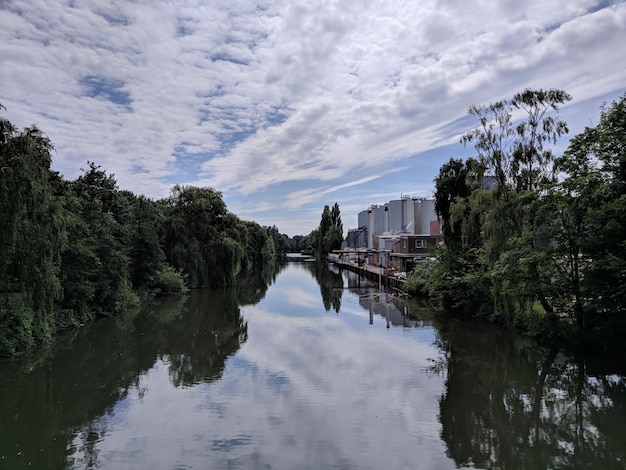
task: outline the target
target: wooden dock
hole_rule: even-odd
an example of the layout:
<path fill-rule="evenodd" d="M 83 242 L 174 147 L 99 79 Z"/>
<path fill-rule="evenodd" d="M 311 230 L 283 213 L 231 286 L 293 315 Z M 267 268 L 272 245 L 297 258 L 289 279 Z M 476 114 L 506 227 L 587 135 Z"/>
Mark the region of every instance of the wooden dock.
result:
<path fill-rule="evenodd" d="M 396 278 L 396 277 L 385 275 L 385 269 L 383 268 L 366 264 L 358 265 L 355 263 L 348 260 L 335 259 L 330 261 L 336 266 L 341 269 L 346 269 L 375 282 L 380 286 L 404 290 L 404 286 L 405 280 Z"/>

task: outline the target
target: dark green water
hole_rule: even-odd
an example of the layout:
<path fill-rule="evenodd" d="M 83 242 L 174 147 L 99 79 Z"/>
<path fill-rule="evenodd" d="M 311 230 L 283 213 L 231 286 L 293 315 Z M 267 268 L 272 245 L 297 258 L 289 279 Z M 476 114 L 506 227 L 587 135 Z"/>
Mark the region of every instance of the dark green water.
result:
<path fill-rule="evenodd" d="M 35 354 L 0 363 L 0 468 L 209 469 L 233 468 L 292 469 L 449 469 L 463 467 L 512 469 L 579 468 L 626 468 L 626 378 L 617 367 L 543 349 L 533 342 L 488 327 L 456 323 L 442 325 L 408 319 L 403 313 L 420 311 L 388 295 L 378 296 L 353 274 L 328 271 L 311 264 L 290 264 L 273 278 L 249 280 L 232 289 L 194 291 L 188 299 L 154 304 L 119 318 L 99 321 L 64 337 Z"/>

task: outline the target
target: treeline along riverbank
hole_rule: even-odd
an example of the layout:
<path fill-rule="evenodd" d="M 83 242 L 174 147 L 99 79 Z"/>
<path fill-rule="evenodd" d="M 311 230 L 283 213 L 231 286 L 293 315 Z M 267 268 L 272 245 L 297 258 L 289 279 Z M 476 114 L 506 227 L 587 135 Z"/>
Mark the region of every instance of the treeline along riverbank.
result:
<path fill-rule="evenodd" d="M 239 272 L 257 270 L 275 261 L 274 243 L 268 229 L 253 222 L 245 221 L 228 211 L 220 193 L 210 188 L 174 186 L 168 198 L 153 200 L 118 188 L 115 178 L 92 162 L 76 180 L 67 180 L 51 169 L 52 142 L 36 127 L 19 129 L 6 119 L 0 118 L 0 357 L 13 354 L 45 341 L 57 332 L 78 326 L 98 316 L 117 314 L 145 299 L 156 296 L 184 294 L 189 288 L 233 284 Z"/>
<path fill-rule="evenodd" d="M 442 166 L 436 179 L 435 208 L 443 228 L 444 242 L 407 277 L 407 291 L 432 297 L 447 311 L 463 317 L 480 317 L 550 342 L 564 340 L 579 347 L 601 349 L 626 355 L 626 347 L 623 338 L 626 331 L 626 94 L 617 102 L 602 107 L 598 124 L 573 138 L 562 156 L 556 157 L 548 147 L 569 130 L 554 112 L 571 97 L 560 90 L 525 90 L 508 100 L 470 108 L 470 113 L 478 118 L 480 125 L 463 136 L 462 142 L 474 144 L 476 158 L 452 159 Z"/>

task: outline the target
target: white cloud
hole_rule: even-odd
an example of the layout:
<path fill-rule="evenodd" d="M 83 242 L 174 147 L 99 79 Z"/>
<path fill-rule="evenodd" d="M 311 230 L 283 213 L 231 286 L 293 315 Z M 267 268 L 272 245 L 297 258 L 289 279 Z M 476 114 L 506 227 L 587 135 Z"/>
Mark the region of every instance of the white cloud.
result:
<path fill-rule="evenodd" d="M 0 6 L 2 53 L 0 60 L 0 100 L 8 109 L 7 117 L 18 125 L 38 124 L 50 137 L 58 150 L 53 165 L 68 177 L 75 177 L 90 159 L 116 175 L 120 186 L 155 197 L 163 197 L 174 182 L 210 184 L 233 200 L 254 197 L 259 207 L 296 207 L 293 196 L 299 190 L 321 211 L 328 193 L 315 188 L 337 188 L 356 180 L 375 181 L 380 192 L 403 193 L 408 188 L 431 183 L 436 173 L 421 173 L 428 150 L 458 143 L 459 122 L 470 105 L 507 98 L 527 87 L 564 89 L 596 111 L 601 97 L 622 95 L 626 81 L 626 4 L 622 1 L 521 2 L 511 1 L 488 4 L 454 1 L 395 2 L 389 1 L 328 3 L 295 1 L 245 2 L 113 2 L 13 1 Z M 409 165 L 414 170 L 414 181 L 377 177 L 390 168 Z M 300 232 L 309 232 L 317 221 L 302 217 Z M 349 199 L 348 185 L 335 194 Z M 278 215 L 269 212 L 257 214 L 260 219 Z"/>
<path fill-rule="evenodd" d="M 377 174 L 370 176 L 358 180 L 331 187 L 307 189 L 291 193 L 286 195 L 286 200 L 282 207 L 289 209 L 298 208 L 302 206 L 305 202 L 309 202 L 314 197 L 329 194 L 350 187 L 364 184 L 377 179 L 383 176 L 382 174 Z"/>

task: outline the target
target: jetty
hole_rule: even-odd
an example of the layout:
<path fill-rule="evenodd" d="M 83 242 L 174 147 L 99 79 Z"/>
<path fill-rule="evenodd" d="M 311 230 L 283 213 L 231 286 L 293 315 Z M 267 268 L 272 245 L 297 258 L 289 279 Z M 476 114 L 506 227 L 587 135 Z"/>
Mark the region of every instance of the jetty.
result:
<path fill-rule="evenodd" d="M 398 273 L 387 268 L 371 265 L 366 262 L 368 256 L 375 250 L 333 250 L 333 254 L 329 254 L 328 261 L 332 263 L 341 269 L 346 269 L 375 282 L 381 287 L 385 287 L 404 290 L 405 279 L 402 279 Z"/>

